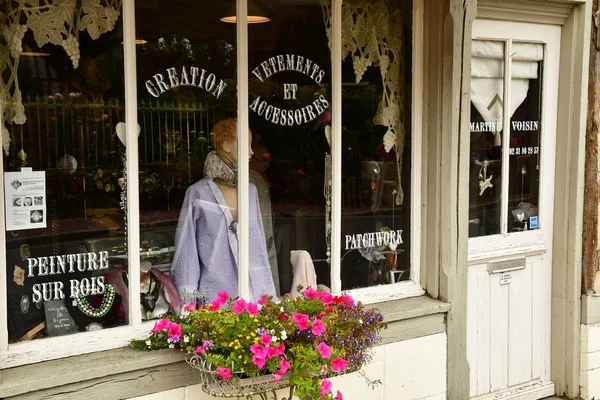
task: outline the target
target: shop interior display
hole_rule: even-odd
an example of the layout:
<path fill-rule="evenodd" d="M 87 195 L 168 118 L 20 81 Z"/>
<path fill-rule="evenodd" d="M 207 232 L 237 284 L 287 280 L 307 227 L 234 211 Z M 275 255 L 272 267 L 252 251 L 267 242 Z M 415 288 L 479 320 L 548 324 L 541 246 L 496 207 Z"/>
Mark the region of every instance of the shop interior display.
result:
<path fill-rule="evenodd" d="M 21 171 L 23 167 L 45 172 L 48 226 L 43 229 L 7 232 L 10 342 L 128 324 L 129 301 L 139 302 L 144 320 L 156 318 L 164 310 L 174 311 L 179 308 L 170 288 L 178 281 L 170 272 L 178 269 L 177 227 L 189 189 L 207 177 L 212 158 L 222 150 L 214 143 L 216 122 L 236 116 L 236 39 L 233 28 L 206 14 L 211 22 L 189 29 L 174 23 L 176 11 L 165 2 L 136 4 L 137 44 L 139 212 L 141 280 L 141 299 L 129 299 L 128 243 L 127 154 L 120 1 L 80 2 L 59 9 L 65 23 L 45 37 L 42 33 L 44 17 L 60 12 L 52 2 L 44 0 L 34 10 L 26 0 L 6 2 L 1 16 L 8 45 L 0 44 L 0 70 L 4 70 L 0 91 L 3 106 L 4 172 Z M 291 9 L 282 1 L 272 3 L 270 20 L 249 32 L 249 64 L 253 69 L 276 55 L 295 55 L 319 66 L 322 82 L 294 69 L 260 78 L 249 73 L 250 103 L 260 97 L 279 109 L 302 109 L 322 98 L 323 108 L 313 120 L 292 126 L 278 125 L 249 110 L 250 146 L 251 216 L 256 223 L 250 236 L 260 250 L 260 259 L 262 288 L 277 297 L 297 290 L 298 268 L 324 289 L 331 286 L 330 267 L 333 257 L 342 258 L 342 288 L 346 290 L 410 280 L 410 184 L 411 149 L 409 103 L 411 2 L 406 0 L 379 1 L 368 5 L 344 4 L 344 42 L 342 66 L 342 236 L 403 231 L 402 242 L 395 247 L 379 244 L 335 255 L 331 253 L 332 184 L 331 75 L 329 2 L 315 0 Z M 107 252 L 108 269 L 57 276 L 28 276 L 24 247 L 37 257 Z M 104 277 L 104 292 L 72 297 L 65 288 L 65 298 L 33 302 L 33 285 L 60 281 L 69 289 L 72 281 Z M 219 96 L 203 88 L 172 85 L 167 71 L 172 67 L 180 75 L 194 66 L 222 83 Z M 213 248 L 235 254 L 235 218 L 231 215 L 226 235 L 216 239 Z M 157 97 L 147 90 L 147 81 L 161 72 L 170 88 Z M 213 185 L 223 206 L 231 206 L 224 193 L 234 194 L 228 186 Z M 284 97 L 285 84 L 298 85 L 293 99 Z M 159 24 L 150 23 L 158 6 L 166 15 Z M 234 271 L 237 264 L 233 255 L 228 262 Z M 56 321 L 50 328 L 46 320 L 50 314 Z M 301 263 L 292 255 L 304 253 Z M 369 41 L 359 33 L 369 31 Z M 219 210 L 220 219 L 229 215 Z M 403 29 L 390 30 L 399 23 Z"/>
<path fill-rule="evenodd" d="M 205 164 L 204 173 L 205 177 L 188 188 L 182 205 L 176 233 L 175 252 L 171 269 L 171 275 L 184 302 L 189 302 L 197 297 L 193 293 L 206 291 L 210 299 L 219 292 L 226 289 L 235 298 L 238 294 L 237 235 L 238 213 L 237 181 L 238 145 L 235 119 L 226 119 L 218 122 L 214 128 L 214 151 L 208 154 Z M 256 187 L 252 184 L 249 188 L 249 257 L 250 301 L 257 301 L 262 294 L 275 295 L 275 287 L 271 270 Z"/>

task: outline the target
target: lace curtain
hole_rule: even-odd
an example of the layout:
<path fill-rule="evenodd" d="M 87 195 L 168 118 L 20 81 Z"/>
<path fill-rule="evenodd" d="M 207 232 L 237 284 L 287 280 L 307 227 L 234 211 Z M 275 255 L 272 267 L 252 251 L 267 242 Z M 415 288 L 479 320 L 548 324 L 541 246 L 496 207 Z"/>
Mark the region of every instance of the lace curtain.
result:
<path fill-rule="evenodd" d="M 375 124 L 389 128 L 382 139 L 386 152 L 394 149 L 396 153 L 398 192 L 396 196 L 396 205 L 402 205 L 404 196 L 401 183 L 402 167 L 402 157 L 404 149 L 405 131 L 403 123 L 404 119 L 404 91 L 403 84 L 404 78 L 403 57 L 402 16 L 399 10 L 383 0 L 373 2 L 368 0 L 345 0 L 342 6 L 342 61 L 349 55 L 352 57 L 356 83 L 360 82 L 367 68 L 371 66 L 379 67 L 383 85 L 382 97 L 373 120 Z M 331 0 L 320 0 L 330 48 L 331 50 Z"/>
<path fill-rule="evenodd" d="M 22 41 L 27 30 L 31 30 L 35 41 L 39 47 L 49 43 L 63 47 L 73 63 L 74 68 L 78 67 L 80 55 L 79 46 L 79 33 L 86 30 L 94 41 L 102 34 L 113 30 L 120 15 L 121 0 L 8 0 L 0 2 L 0 76 L 0 101 L 3 105 L 0 127 L 2 134 L 4 151 L 8 155 L 10 143 L 10 135 L 4 124 L 25 124 L 26 118 L 17 74 L 22 48 Z"/>

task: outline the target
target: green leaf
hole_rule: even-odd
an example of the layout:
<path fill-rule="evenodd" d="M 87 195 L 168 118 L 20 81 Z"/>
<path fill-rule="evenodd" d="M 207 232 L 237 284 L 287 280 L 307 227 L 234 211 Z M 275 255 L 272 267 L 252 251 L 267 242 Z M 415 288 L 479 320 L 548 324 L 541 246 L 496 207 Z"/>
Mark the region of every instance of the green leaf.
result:
<path fill-rule="evenodd" d="M 303 381 L 300 376 L 294 374 L 290 376 L 290 384 L 299 386 L 300 385 L 304 382 Z"/>

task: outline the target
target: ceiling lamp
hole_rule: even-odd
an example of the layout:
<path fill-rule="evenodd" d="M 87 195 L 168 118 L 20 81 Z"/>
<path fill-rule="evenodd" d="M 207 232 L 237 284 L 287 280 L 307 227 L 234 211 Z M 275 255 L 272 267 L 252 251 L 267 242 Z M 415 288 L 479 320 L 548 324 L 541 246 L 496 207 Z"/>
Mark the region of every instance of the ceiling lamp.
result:
<path fill-rule="evenodd" d="M 21 56 L 30 57 L 45 57 L 50 55 L 49 53 L 41 52 L 37 52 L 25 51 L 20 53 Z"/>
<path fill-rule="evenodd" d="M 135 42 L 136 45 L 142 45 L 147 43 L 147 41 L 143 39 L 136 39 Z M 121 42 L 122 45 L 125 42 Z"/>
<path fill-rule="evenodd" d="M 249 24 L 265 23 L 270 21 L 269 17 L 265 16 L 266 13 L 261 10 L 255 3 L 255 0 L 252 3 L 248 4 L 248 13 L 247 20 Z M 224 17 L 220 18 L 220 21 L 235 24 L 237 21 L 235 4 Z"/>

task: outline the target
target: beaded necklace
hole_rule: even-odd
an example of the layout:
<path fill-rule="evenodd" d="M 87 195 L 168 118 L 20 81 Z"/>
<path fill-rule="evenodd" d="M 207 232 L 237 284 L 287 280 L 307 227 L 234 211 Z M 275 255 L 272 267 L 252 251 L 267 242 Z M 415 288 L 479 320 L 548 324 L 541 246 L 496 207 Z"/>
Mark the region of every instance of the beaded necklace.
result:
<path fill-rule="evenodd" d="M 81 295 L 76 298 L 77 306 L 83 314 L 93 318 L 97 318 L 105 316 L 112 307 L 114 301 L 115 295 L 115 291 L 112 285 L 107 284 L 105 293 L 100 306 L 98 309 L 93 308 L 85 298 L 85 297 Z"/>

